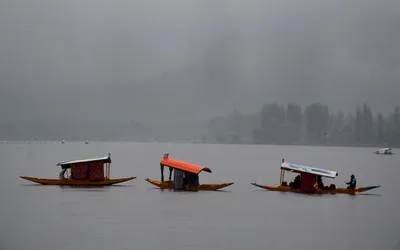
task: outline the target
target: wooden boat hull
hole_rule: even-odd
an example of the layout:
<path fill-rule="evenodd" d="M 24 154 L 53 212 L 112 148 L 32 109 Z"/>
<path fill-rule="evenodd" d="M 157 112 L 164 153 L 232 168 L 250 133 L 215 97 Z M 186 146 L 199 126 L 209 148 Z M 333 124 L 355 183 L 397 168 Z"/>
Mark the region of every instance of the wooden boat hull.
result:
<path fill-rule="evenodd" d="M 322 194 L 349 194 L 354 195 L 359 194 L 363 192 L 377 188 L 381 187 L 379 186 L 369 186 L 367 187 L 362 187 L 355 189 L 339 188 L 332 190 L 315 189 L 315 193 Z M 253 185 L 260 188 L 266 189 L 270 191 L 290 192 L 301 193 L 302 193 L 300 189 L 293 189 L 289 186 L 272 186 L 260 185 L 256 183 L 250 183 Z"/>
<path fill-rule="evenodd" d="M 187 188 L 184 190 L 189 191 L 201 191 L 199 190 L 208 191 L 213 191 L 218 190 L 224 188 L 233 184 L 235 182 L 229 182 L 231 183 L 213 184 L 202 184 L 197 187 Z M 165 181 L 163 182 L 155 180 L 146 179 L 146 181 L 162 189 L 173 189 L 173 182 L 171 181 Z"/>
<path fill-rule="evenodd" d="M 107 179 L 103 181 L 96 181 L 80 180 L 64 179 L 66 180 L 52 179 L 45 179 L 30 177 L 24 176 L 20 176 L 20 178 L 33 182 L 38 183 L 44 185 L 62 185 L 83 186 L 104 186 L 111 185 L 128 181 L 136 178 L 137 177 L 132 177 L 116 179 Z"/>

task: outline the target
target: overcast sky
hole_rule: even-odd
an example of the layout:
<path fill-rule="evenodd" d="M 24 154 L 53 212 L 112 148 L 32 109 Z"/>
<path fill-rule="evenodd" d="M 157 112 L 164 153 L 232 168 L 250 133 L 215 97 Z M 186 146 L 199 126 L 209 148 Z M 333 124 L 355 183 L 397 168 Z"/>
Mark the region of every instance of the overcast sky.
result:
<path fill-rule="evenodd" d="M 332 1 L 310 0 L 260 1 L 218 0 L 138 0 L 71 0 L 67 1 L 47 0 L 0 0 L 0 115 L 5 119 L 18 117 L 47 119 L 62 116 L 80 119 L 99 116 L 103 112 L 113 112 L 112 120 L 128 116 L 141 120 L 156 120 L 164 116 L 174 118 L 164 123 L 173 124 L 176 119 L 199 121 L 218 114 L 222 115 L 236 108 L 248 112 L 256 112 L 263 102 L 295 102 L 304 105 L 316 101 L 326 103 L 334 110 L 339 108 L 354 112 L 356 105 L 368 102 L 374 111 L 391 112 L 400 102 L 400 0 L 338 0 Z"/>

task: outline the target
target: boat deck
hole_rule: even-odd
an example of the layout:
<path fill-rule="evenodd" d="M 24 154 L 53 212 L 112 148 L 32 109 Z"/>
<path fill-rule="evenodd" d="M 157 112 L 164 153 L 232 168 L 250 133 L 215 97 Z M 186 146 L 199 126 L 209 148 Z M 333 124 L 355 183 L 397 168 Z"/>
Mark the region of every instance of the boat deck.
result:
<path fill-rule="evenodd" d="M 44 179 L 25 176 L 20 176 L 20 178 L 33 182 L 38 183 L 44 185 L 71 185 L 78 186 L 76 185 L 83 186 L 100 186 L 111 185 L 120 183 L 135 179 L 137 177 L 133 177 L 114 179 L 106 179 L 103 181 L 98 181 L 80 180 L 66 179 L 62 180 L 56 179 Z"/>

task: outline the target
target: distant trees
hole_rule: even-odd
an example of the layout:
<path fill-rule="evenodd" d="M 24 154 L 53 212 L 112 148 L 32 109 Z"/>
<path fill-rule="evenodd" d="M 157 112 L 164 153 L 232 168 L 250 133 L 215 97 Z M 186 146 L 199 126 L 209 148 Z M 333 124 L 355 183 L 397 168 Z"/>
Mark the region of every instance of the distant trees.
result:
<path fill-rule="evenodd" d="M 235 110 L 235 111 L 225 116 L 221 116 L 212 118 L 209 122 L 208 127 L 208 135 L 204 139 L 204 141 L 215 141 L 219 143 L 252 143 L 252 138 L 253 130 L 260 124 L 259 113 L 253 114 L 243 114 Z"/>
<path fill-rule="evenodd" d="M 349 112 L 346 116 L 342 110 L 335 113 L 330 113 L 327 105 L 317 103 L 313 103 L 305 107 L 304 112 L 299 105 L 290 103 L 285 107 L 275 102 L 264 104 L 258 113 L 249 115 L 242 114 L 236 111 L 224 117 L 219 117 L 211 119 L 209 125 L 209 134 L 213 135 L 214 141 L 222 143 L 246 143 L 242 138 L 252 138 L 252 142 L 258 144 L 307 144 L 330 145 L 385 145 L 400 146 L 400 106 L 396 107 L 392 114 L 386 117 L 380 112 L 374 117 L 371 108 L 365 103 L 360 107 L 356 108 L 355 116 Z"/>
<path fill-rule="evenodd" d="M 286 130 L 289 143 L 290 142 L 297 142 L 301 141 L 302 137 L 302 130 L 303 116 L 301 107 L 298 105 L 289 103 L 287 106 L 286 111 Z"/>
<path fill-rule="evenodd" d="M 260 132 L 264 141 L 271 143 L 278 143 L 283 140 L 284 127 L 286 119 L 286 113 L 284 107 L 280 106 L 276 102 L 271 104 L 264 104 L 261 110 L 261 128 Z"/>
<path fill-rule="evenodd" d="M 380 144 L 381 143 L 385 141 L 385 124 L 384 120 L 383 115 L 379 112 L 377 116 L 376 131 L 377 129 L 377 140 Z"/>
<path fill-rule="evenodd" d="M 386 138 L 389 143 L 390 144 L 394 144 L 398 145 L 400 140 L 400 106 L 397 106 L 394 111 L 389 117 L 387 127 L 388 125 L 388 134 L 386 137 Z"/>
<path fill-rule="evenodd" d="M 283 144 L 296 142 L 301 140 L 302 129 L 302 125 L 303 117 L 301 107 L 295 104 L 288 104 L 286 108 L 285 107 L 275 102 L 271 104 L 264 104 L 260 112 L 260 116 L 261 124 L 260 128 L 253 131 L 253 141 L 256 143 L 260 143 Z"/>
<path fill-rule="evenodd" d="M 310 143 L 325 144 L 328 135 L 329 115 L 329 111 L 327 106 L 319 103 L 315 103 L 306 107 L 304 117 L 305 115 L 306 137 Z"/>
<path fill-rule="evenodd" d="M 356 141 L 361 144 L 368 144 L 372 143 L 374 134 L 373 131 L 373 118 L 371 109 L 369 108 L 367 104 L 364 104 L 362 109 L 358 107 L 356 113 L 355 129 L 356 135 Z"/>

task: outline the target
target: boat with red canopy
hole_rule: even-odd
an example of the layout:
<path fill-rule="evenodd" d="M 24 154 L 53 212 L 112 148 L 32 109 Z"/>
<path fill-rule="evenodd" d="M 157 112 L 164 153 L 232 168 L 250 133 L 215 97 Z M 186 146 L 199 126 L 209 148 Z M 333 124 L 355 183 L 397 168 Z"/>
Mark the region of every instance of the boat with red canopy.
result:
<path fill-rule="evenodd" d="M 323 194 L 327 193 L 334 194 L 359 194 L 366 191 L 381 187 L 379 186 L 371 186 L 356 188 L 337 188 L 333 184 L 329 186 L 324 186 L 322 182 L 322 177 L 330 178 L 333 179 L 338 176 L 338 172 L 331 170 L 329 170 L 312 167 L 289 163 L 282 160 L 281 168 L 280 181 L 279 186 L 274 186 L 260 185 L 256 183 L 250 183 L 253 185 L 260 188 L 266 189 L 270 191 L 292 192 L 301 193 L 316 193 Z M 291 183 L 289 185 L 284 181 L 285 171 L 293 172 L 300 174 L 295 180 L 298 178 L 299 181 L 297 186 L 295 183 Z"/>
<path fill-rule="evenodd" d="M 180 160 L 169 158 L 169 154 L 164 154 L 163 158 L 160 162 L 161 177 L 161 181 L 146 179 L 146 181 L 162 189 L 167 189 L 182 190 L 191 191 L 206 190 L 211 191 L 218 190 L 224 188 L 233 184 L 234 182 L 225 183 L 219 184 L 199 184 L 199 180 L 198 176 L 200 172 L 204 171 L 205 172 L 212 173 L 210 168 L 187 162 Z M 164 167 L 169 167 L 169 179 L 166 181 L 164 181 Z M 174 175 L 172 181 L 172 172 Z"/>
<path fill-rule="evenodd" d="M 111 185 L 128 181 L 137 178 L 133 177 L 114 179 L 110 179 L 110 173 L 111 157 L 110 153 L 108 157 L 104 157 L 80 160 L 68 161 L 58 163 L 57 166 L 60 166 L 62 170 L 61 171 L 58 179 L 46 179 L 24 176 L 20 176 L 20 178 L 33 182 L 45 185 L 62 185 L 85 186 L 102 186 Z M 68 176 L 68 170 L 70 170 L 70 177 L 65 177 L 65 173 Z M 104 168 L 105 170 L 105 177 L 104 174 Z"/>

